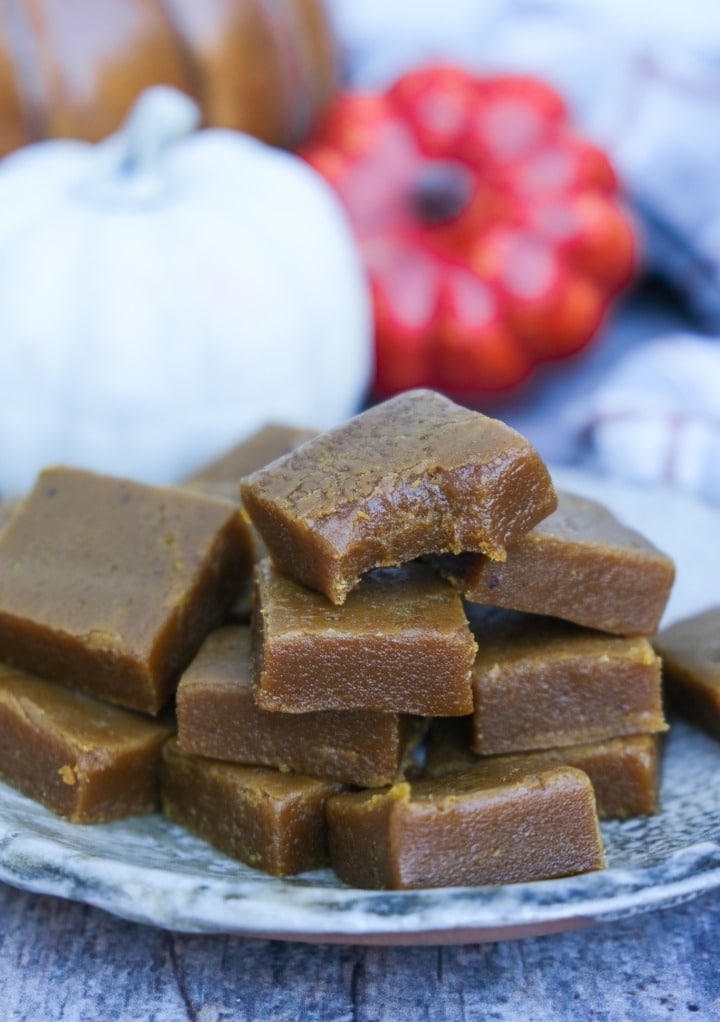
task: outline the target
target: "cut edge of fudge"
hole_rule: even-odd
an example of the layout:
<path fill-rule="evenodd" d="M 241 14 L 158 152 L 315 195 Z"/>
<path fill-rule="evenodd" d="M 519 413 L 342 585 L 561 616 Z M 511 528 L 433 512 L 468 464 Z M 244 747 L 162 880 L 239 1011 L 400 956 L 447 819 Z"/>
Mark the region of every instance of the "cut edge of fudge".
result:
<path fill-rule="evenodd" d="M 172 737 L 162 746 L 161 787 L 163 812 L 169 820 L 179 824 L 231 857 L 272 875 L 282 877 L 320 868 L 328 864 L 325 804 L 328 797 L 340 789 L 336 783 L 298 774 L 286 774 L 269 768 L 228 763 L 183 753 Z"/>
<path fill-rule="evenodd" d="M 652 645 L 662 661 L 663 682 L 671 707 L 716 737 L 720 737 L 720 604 L 687 616 L 667 626 L 652 638 Z"/>
<path fill-rule="evenodd" d="M 351 710 L 323 711 L 298 714 L 266 711 L 255 705 L 250 631 L 248 627 L 230 625 L 210 634 L 181 678 L 176 697 L 179 748 L 184 752 L 231 762 L 272 767 L 279 770 L 335 780 L 360 787 L 376 787 L 391 783 L 402 774 L 428 727 L 424 718 L 409 718 L 396 714 Z"/>
<path fill-rule="evenodd" d="M 639 733 L 659 733 L 669 729 L 662 704 L 661 663 L 648 638 L 614 636 L 550 618 L 476 605 L 467 605 L 478 648 L 473 671 L 473 751 L 480 755 L 502 755 L 585 743 Z"/>
<path fill-rule="evenodd" d="M 280 573 L 268 558 L 255 567 L 256 591 L 253 619 L 253 648 L 256 703 L 264 710 L 291 713 L 347 709 L 419 715 L 464 715 L 472 710 L 471 672 L 476 648 L 458 593 L 427 566 L 419 562 L 370 572 L 342 607 L 335 606 L 321 595 Z"/>
<path fill-rule="evenodd" d="M 175 729 L 171 720 L 154 720 L 38 678 L 0 663 L 0 776 L 8 784 L 63 818 L 75 823 L 97 823 L 155 811 L 159 805 L 159 768 L 162 745 Z"/>
<path fill-rule="evenodd" d="M 339 793 L 330 797 L 326 808 L 331 865 L 342 881 L 360 888 L 401 889 L 454 886 L 482 886 L 547 879 L 605 868 L 605 859 L 592 785 L 586 773 L 565 765 L 541 769 L 518 767 L 491 778 L 479 778 L 472 772 L 431 781 L 403 782 L 387 790 Z M 534 841 L 538 846 L 534 857 L 528 853 Z"/>
<path fill-rule="evenodd" d="M 623 635 L 652 635 L 657 629 L 668 602 L 675 576 L 674 562 L 636 530 L 624 525 L 604 504 L 574 494 L 559 492 L 557 509 L 527 533 L 509 545 L 506 561 L 500 563 L 480 554 L 470 552 L 431 558 L 439 571 L 455 585 L 466 599 L 473 602 L 561 618 L 587 627 Z"/>

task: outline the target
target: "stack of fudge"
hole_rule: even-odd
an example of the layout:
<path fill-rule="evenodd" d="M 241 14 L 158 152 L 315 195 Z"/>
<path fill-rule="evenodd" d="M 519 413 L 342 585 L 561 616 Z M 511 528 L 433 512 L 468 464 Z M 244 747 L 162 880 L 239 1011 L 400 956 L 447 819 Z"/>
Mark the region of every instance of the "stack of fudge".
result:
<path fill-rule="evenodd" d="M 507 426 L 428 391 L 413 391 L 376 406 L 327 434 L 271 426 L 175 488 L 158 488 L 65 468 L 47 469 L 0 535 L 0 775 L 68 820 L 97 822 L 157 808 L 228 854 L 282 877 L 331 863 L 340 879 L 358 887 L 403 888 L 504 883 L 548 878 L 602 868 L 605 863 L 598 817 L 626 817 L 658 811 L 659 736 L 664 730 L 660 659 L 650 640 L 656 633 L 675 575 L 671 560 L 595 502 L 555 491 L 546 467 L 528 441 Z"/>

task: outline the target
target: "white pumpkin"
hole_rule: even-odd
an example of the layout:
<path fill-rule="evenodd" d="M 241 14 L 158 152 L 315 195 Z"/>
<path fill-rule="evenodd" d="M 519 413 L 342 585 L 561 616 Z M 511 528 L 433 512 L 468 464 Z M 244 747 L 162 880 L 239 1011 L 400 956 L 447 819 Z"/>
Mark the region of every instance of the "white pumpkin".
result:
<path fill-rule="evenodd" d="M 198 109 L 188 97 L 163 86 L 142 95 L 122 132 L 99 145 L 55 140 L 27 147 L 0 163 L 0 492 L 22 492 L 30 486 L 38 470 L 49 463 L 66 463 L 158 483 L 172 482 L 268 420 L 329 428 L 358 410 L 370 378 L 372 353 L 371 311 L 365 279 L 349 226 L 330 188 L 301 160 L 234 131 L 197 131 Z"/>

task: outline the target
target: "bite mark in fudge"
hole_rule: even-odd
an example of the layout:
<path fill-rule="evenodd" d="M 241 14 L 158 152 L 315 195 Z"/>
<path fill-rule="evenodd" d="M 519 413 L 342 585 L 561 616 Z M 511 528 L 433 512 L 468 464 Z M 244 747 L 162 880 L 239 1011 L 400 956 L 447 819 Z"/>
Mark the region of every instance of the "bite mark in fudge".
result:
<path fill-rule="evenodd" d="M 588 627 L 621 635 L 652 635 L 657 629 L 669 597 L 675 574 L 674 563 L 638 533 L 622 524 L 613 513 L 597 502 L 567 493 L 558 493 L 558 509 L 508 547 L 506 562 L 499 563 L 479 554 L 444 555 L 435 562 L 444 576 L 451 579 L 468 601 L 561 618 Z"/>
<path fill-rule="evenodd" d="M 0 536 L 0 658 L 36 674 L 121 705 L 154 714 L 163 707 L 174 690 L 180 675 L 210 629 L 219 624 L 244 585 L 252 563 L 249 533 L 236 506 L 223 500 L 113 478 L 75 469 L 53 468 L 41 473 L 35 487 Z"/>
<path fill-rule="evenodd" d="M 623 735 L 660 732 L 667 729 L 662 706 L 660 661 L 646 638 L 612 636 L 548 618 L 468 605 L 469 616 L 478 647 L 473 673 L 473 752 L 486 755 L 544 749 L 602 740 Z"/>
<path fill-rule="evenodd" d="M 169 819 L 182 825 L 228 855 L 275 876 L 286 876 L 322 867 L 328 860 L 324 809 L 328 796 L 339 789 L 337 784 L 296 774 L 285 774 L 266 768 L 236 765 L 184 754 L 172 738 L 165 744 L 161 771 L 163 811 Z"/>
<path fill-rule="evenodd" d="M 594 788 L 598 814 L 602 818 L 624 819 L 640 815 L 655 814 L 659 809 L 659 785 L 660 761 L 659 737 L 654 734 L 641 734 L 608 739 L 601 741 L 495 758 L 511 765 L 519 759 L 536 767 L 548 765 L 568 765 L 581 770 L 589 776 Z M 482 767 L 484 760 L 471 751 L 471 720 L 464 717 L 450 720 L 436 720 L 431 725 L 427 743 L 423 777 L 433 778 Z"/>
<path fill-rule="evenodd" d="M 62 817 L 77 823 L 96 823 L 154 811 L 159 803 L 159 767 L 162 744 L 173 731 L 173 724 L 151 720 L 42 680 L 7 665 L 0 664 L 0 775 L 7 783 Z"/>
<path fill-rule="evenodd" d="M 684 714 L 713 734 L 720 737 L 720 604 L 678 621 L 662 630 L 651 642 L 663 661 L 663 680 L 672 704 Z"/>
<path fill-rule="evenodd" d="M 379 569 L 367 575 L 341 608 L 332 604 L 320 594 L 289 579 L 266 560 L 256 567 L 253 652 L 256 702 L 262 709 L 290 713 L 349 709 L 417 715 L 465 715 L 473 709 L 470 675 L 476 647 L 458 593 L 426 565 L 415 563 L 399 568 Z"/>
<path fill-rule="evenodd" d="M 528 767 L 519 762 L 510 767 L 487 762 L 484 770 L 414 783 L 403 782 L 386 790 L 333 794 L 326 805 L 331 863 L 341 880 L 361 888 L 399 889 L 515 883 L 563 876 L 604 868 L 604 856 L 592 786 L 586 774 L 566 766 L 540 768 Z"/>
<path fill-rule="evenodd" d="M 209 636 L 181 679 L 177 693 L 178 743 L 184 752 L 227 761 L 267 766 L 340 781 L 360 787 L 376 787 L 391 783 L 398 778 L 413 741 L 420 739 L 424 722 L 390 713 L 375 713 L 358 710 L 338 710 L 295 714 L 264 711 L 256 705 L 253 688 L 250 630 L 242 625 L 220 629 Z"/>
<path fill-rule="evenodd" d="M 404 564 L 424 554 L 473 550 L 504 560 L 507 545 L 556 508 L 556 497 L 548 471 L 532 446 L 514 430 L 499 421 L 461 407 L 432 391 L 410 391 L 364 412 L 337 429 L 322 434 L 244 480 L 241 489 L 243 503 L 276 565 L 290 577 L 325 594 L 333 602 L 341 605 L 360 577 L 372 568 Z"/>

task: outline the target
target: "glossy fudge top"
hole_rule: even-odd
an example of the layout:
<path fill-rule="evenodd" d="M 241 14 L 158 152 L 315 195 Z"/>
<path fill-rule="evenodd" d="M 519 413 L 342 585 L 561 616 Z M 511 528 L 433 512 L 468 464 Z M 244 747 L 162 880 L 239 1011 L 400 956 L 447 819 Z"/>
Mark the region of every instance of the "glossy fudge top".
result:
<path fill-rule="evenodd" d="M 32 672 L 124 705 L 154 713 L 164 704 L 179 671 L 194 653 L 210 627 L 217 624 L 241 588 L 251 566 L 250 538 L 238 508 L 230 502 L 67 468 L 45 470 L 20 510 L 0 536 L 0 656 Z"/>
<path fill-rule="evenodd" d="M 360 414 L 336 430 L 324 433 L 244 480 L 241 489 L 243 503 L 277 565 L 291 577 L 320 591 L 339 605 L 363 573 L 374 567 L 398 565 L 432 552 L 475 550 L 503 560 L 506 546 L 555 509 L 557 500 L 548 471 L 531 444 L 502 422 L 461 407 L 433 391 L 410 391 Z"/>

